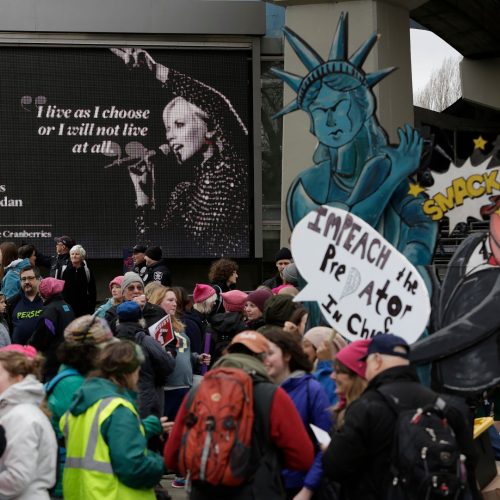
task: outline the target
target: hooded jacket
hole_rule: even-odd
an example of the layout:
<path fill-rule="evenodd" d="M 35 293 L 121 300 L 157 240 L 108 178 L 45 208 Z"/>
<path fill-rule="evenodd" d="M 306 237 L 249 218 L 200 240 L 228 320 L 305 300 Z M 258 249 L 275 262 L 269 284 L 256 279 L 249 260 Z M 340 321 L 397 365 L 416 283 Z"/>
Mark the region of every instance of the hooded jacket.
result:
<path fill-rule="evenodd" d="M 12 262 L 5 268 L 5 272 L 4 276 L 2 280 L 2 284 L 1 289 L 6 297 L 6 301 L 21 291 L 20 280 L 20 273 L 23 268 L 31 266 L 31 264 L 28 258 L 23 259 L 17 259 Z"/>
<path fill-rule="evenodd" d="M 163 461 L 160 456 L 147 450 L 147 439 L 152 436 L 144 436 L 140 430 L 140 423 L 135 415 L 127 408 L 120 406 L 104 422 L 101 427 L 101 435 L 109 448 L 110 458 L 113 470 L 119 481 L 131 488 L 152 488 L 160 481 L 164 471 Z M 93 405 L 104 398 L 115 397 L 120 397 L 134 403 L 134 394 L 122 388 L 103 378 L 95 377 L 86 380 L 74 397 L 73 403 L 69 411 L 75 416 L 83 414 Z"/>
<path fill-rule="evenodd" d="M 0 460 L 0 498 L 14 498 L 18 500 L 41 500 L 50 498 L 47 490 L 53 486 L 56 479 L 57 445 L 55 434 L 49 421 L 45 414 L 40 410 L 39 405 L 44 397 L 43 385 L 32 375 L 28 375 L 21 381 L 12 385 L 0 395 L 0 423 L 6 430 L 7 448 Z"/>
<path fill-rule="evenodd" d="M 117 337 L 123 339 L 129 339 L 140 345 L 145 356 L 145 360 L 140 369 L 139 376 L 139 399 L 138 401 L 139 413 L 142 418 L 152 415 L 161 416 L 161 405 L 158 389 L 163 387 L 167 382 L 168 377 L 173 371 L 176 363 L 173 357 L 163 349 L 161 345 L 152 337 L 148 334 L 144 332 L 142 327 L 136 322 L 123 322 L 121 321 L 117 323 Z"/>
<path fill-rule="evenodd" d="M 305 428 L 309 431 L 309 425 L 313 424 L 328 432 L 332 429 L 332 416 L 329 410 L 330 404 L 327 396 L 321 385 L 311 374 L 307 374 L 303 371 L 294 371 L 280 386 L 285 390 L 292 400 L 299 413 Z M 306 473 L 284 469 L 283 474 L 284 483 L 286 489 L 302 488 L 304 486 L 314 491 L 320 484 L 323 474 L 321 461 L 322 454 L 318 447 L 316 451 L 314 464 L 310 470 Z"/>

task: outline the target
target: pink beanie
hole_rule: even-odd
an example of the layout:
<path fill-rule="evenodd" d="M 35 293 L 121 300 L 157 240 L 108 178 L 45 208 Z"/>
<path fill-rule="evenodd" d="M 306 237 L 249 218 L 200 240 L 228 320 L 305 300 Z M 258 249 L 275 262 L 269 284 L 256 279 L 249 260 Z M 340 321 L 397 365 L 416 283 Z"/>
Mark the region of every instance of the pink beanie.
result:
<path fill-rule="evenodd" d="M 11 344 L 0 348 L 0 352 L 17 352 L 22 354 L 31 359 L 34 359 L 37 355 L 37 350 L 32 346 L 25 346 L 18 344 Z"/>
<path fill-rule="evenodd" d="M 239 312 L 243 311 L 246 302 L 248 297 L 246 293 L 239 290 L 230 290 L 230 291 L 222 293 L 221 294 L 223 301 L 224 308 L 226 312 Z"/>
<path fill-rule="evenodd" d="M 115 285 L 121 287 L 124 277 L 125 276 L 119 275 L 121 276 L 117 276 L 110 281 L 109 284 L 109 288 L 111 292 L 112 289 L 114 284 Z"/>
<path fill-rule="evenodd" d="M 39 291 L 43 298 L 49 298 L 53 296 L 62 292 L 64 288 L 65 282 L 55 278 L 49 277 L 41 280 L 39 287 Z"/>
<path fill-rule="evenodd" d="M 360 358 L 366 356 L 369 344 L 370 344 L 371 340 L 366 339 L 352 342 L 352 343 L 340 350 L 337 354 L 336 359 L 359 376 L 365 379 L 366 365 L 366 361 L 360 361 Z"/>
<path fill-rule="evenodd" d="M 196 284 L 193 293 L 193 303 L 199 303 L 203 302 L 212 296 L 216 294 L 216 290 L 209 285 L 203 284 Z"/>

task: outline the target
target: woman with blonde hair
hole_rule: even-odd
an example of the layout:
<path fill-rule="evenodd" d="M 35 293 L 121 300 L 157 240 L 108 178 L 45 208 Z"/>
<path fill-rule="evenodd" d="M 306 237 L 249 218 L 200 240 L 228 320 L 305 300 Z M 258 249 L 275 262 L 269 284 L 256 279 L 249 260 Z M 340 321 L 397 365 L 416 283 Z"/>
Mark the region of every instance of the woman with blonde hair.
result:
<path fill-rule="evenodd" d="M 185 395 L 193 385 L 193 371 L 197 365 L 203 364 L 208 365 L 211 359 L 209 354 L 200 354 L 191 352 L 191 343 L 189 338 L 185 332 L 185 327 L 176 316 L 177 308 L 177 297 L 173 290 L 167 287 L 161 286 L 154 289 L 149 299 L 151 303 L 159 305 L 166 313 L 170 315 L 174 332 L 177 342 L 177 352 L 174 370 L 168 377 L 166 386 L 164 388 L 165 392 L 164 415 L 167 416 L 169 421 L 174 421 Z M 177 476 L 172 485 L 174 487 L 184 487 L 184 478 L 178 477 Z"/>
<path fill-rule="evenodd" d="M 57 445 L 56 438 L 49 420 L 39 407 L 45 395 L 43 386 L 40 381 L 43 359 L 33 347 L 13 344 L 0 349 L 0 424 L 5 430 L 7 447 L 0 459 L 0 498 L 14 498 L 18 500 L 49 499 L 48 489 L 52 487 L 56 480 Z"/>
<path fill-rule="evenodd" d="M 335 384 L 331 376 L 334 368 L 334 363 L 337 353 L 343 348 L 347 346 L 346 341 L 332 328 L 321 326 L 311 328 L 306 332 L 302 340 L 302 347 L 304 351 L 313 365 L 313 377 L 320 382 L 328 396 L 329 400 L 332 405 L 336 404 L 338 400 Z"/>
<path fill-rule="evenodd" d="M 350 344 L 339 351 L 336 356 L 332 378 L 336 384 L 336 391 L 339 401 L 334 408 L 335 420 L 335 428 L 339 429 L 343 427 L 345 413 L 347 409 L 364 391 L 367 385 L 367 381 L 365 377 L 366 367 L 366 361 L 360 361 L 366 354 L 371 340 L 358 340 Z"/>

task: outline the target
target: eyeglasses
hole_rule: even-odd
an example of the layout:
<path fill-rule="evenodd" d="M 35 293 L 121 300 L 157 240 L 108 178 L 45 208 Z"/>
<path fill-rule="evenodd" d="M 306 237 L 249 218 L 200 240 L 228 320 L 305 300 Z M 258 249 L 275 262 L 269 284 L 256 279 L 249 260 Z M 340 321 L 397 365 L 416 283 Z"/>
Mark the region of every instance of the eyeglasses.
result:
<path fill-rule="evenodd" d="M 29 282 L 36 280 L 36 277 L 34 276 L 30 276 L 26 277 L 22 277 L 19 279 L 23 282 L 26 282 L 31 281 Z"/>
<path fill-rule="evenodd" d="M 142 285 L 138 284 L 136 285 L 132 284 L 128 286 L 127 285 L 127 290 L 130 291 L 138 290 L 139 291 L 143 291 L 144 289 L 144 287 Z"/>

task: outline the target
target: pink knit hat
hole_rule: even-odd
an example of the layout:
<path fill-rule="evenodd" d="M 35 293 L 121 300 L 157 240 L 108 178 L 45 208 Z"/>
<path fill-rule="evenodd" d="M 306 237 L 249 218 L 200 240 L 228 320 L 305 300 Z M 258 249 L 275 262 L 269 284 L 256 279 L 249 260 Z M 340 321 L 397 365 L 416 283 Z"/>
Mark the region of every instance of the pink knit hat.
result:
<path fill-rule="evenodd" d="M 367 353 L 368 347 L 371 341 L 372 340 L 359 340 L 353 342 L 339 351 L 336 356 L 336 360 L 341 362 L 341 363 L 361 377 L 365 379 L 366 365 L 366 361 L 360 361 L 360 358 L 364 357 Z"/>
<path fill-rule="evenodd" d="M 39 287 L 39 292 L 43 298 L 49 298 L 53 296 L 62 292 L 64 288 L 65 282 L 62 280 L 57 279 L 52 277 L 48 277 L 41 280 Z"/>
<path fill-rule="evenodd" d="M 115 285 L 121 288 L 122 283 L 124 278 L 125 277 L 121 275 L 113 278 L 109 283 L 109 290 L 111 291 L 114 285 Z"/>
<path fill-rule="evenodd" d="M 193 303 L 199 303 L 203 302 L 212 296 L 216 294 L 216 290 L 209 285 L 203 284 L 196 284 L 193 293 Z"/>
<path fill-rule="evenodd" d="M 34 359 L 38 354 L 36 349 L 32 346 L 26 346 L 18 344 L 10 344 L 1 348 L 0 347 L 0 352 L 17 352 L 22 354 L 31 359 Z"/>
<path fill-rule="evenodd" d="M 230 290 L 230 291 L 222 293 L 221 294 L 223 301 L 224 308 L 226 312 L 238 312 L 243 311 L 246 302 L 248 297 L 246 293 L 239 290 Z"/>

